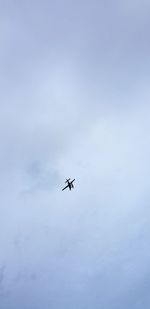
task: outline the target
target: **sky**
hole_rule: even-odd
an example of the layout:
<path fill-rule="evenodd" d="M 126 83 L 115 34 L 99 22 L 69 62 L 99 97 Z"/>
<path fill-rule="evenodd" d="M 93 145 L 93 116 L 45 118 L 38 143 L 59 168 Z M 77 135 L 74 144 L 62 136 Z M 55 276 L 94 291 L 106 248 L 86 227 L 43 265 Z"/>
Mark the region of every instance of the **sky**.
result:
<path fill-rule="evenodd" d="M 149 309 L 150 305 L 150 243 L 150 192 L 150 134 L 150 63 L 149 59 L 150 49 L 150 2 L 146 0 L 100 0 L 53 1 L 43 0 L 0 0 L 0 139 L 1 143 L 0 162 L 0 309 L 92 309 L 127 309 Z M 62 190 L 66 178 L 75 178 L 75 188 L 71 192 Z"/>

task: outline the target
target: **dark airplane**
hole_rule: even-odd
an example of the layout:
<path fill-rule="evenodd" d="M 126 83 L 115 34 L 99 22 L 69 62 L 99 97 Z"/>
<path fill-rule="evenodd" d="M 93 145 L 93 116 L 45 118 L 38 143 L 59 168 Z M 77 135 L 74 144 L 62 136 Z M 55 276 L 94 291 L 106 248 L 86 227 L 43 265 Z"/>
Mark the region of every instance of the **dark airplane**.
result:
<path fill-rule="evenodd" d="M 67 184 L 62 190 L 62 191 L 66 189 L 68 187 L 70 190 L 70 192 L 72 188 L 74 188 L 73 182 L 76 180 L 74 178 L 71 182 L 70 179 L 71 178 L 67 179 L 66 179 L 65 183 L 67 183 Z"/>

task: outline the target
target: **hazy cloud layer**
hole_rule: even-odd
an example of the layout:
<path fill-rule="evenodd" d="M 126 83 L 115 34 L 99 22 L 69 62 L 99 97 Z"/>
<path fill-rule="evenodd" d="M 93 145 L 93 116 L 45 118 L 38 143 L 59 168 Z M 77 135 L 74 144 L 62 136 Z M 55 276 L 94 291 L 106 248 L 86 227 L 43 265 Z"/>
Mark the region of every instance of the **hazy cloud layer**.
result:
<path fill-rule="evenodd" d="M 149 251 L 150 215 L 149 207 L 150 165 L 149 161 L 150 151 L 150 125 L 149 56 L 150 46 L 149 42 L 150 6 L 149 1 L 73 1 L 33 1 L 1 1 L 0 6 L 0 103 L 0 138 L 1 142 L 0 163 L 0 191 L 1 195 L 0 218 L 1 231 L 0 236 L 0 309 L 20 308 L 53 309 L 129 308 L 136 309 L 149 309 L 150 304 L 149 289 L 150 255 Z M 75 189 L 71 192 L 61 190 L 67 176 L 76 178 Z"/>

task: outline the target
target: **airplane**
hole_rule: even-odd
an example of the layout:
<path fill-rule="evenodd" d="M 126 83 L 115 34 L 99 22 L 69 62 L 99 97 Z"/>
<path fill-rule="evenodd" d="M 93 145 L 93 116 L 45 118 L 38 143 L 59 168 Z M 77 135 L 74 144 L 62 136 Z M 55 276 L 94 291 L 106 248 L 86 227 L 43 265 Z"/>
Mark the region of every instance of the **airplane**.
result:
<path fill-rule="evenodd" d="M 74 188 L 73 182 L 76 180 L 74 178 L 71 182 L 70 179 L 71 178 L 67 179 L 66 179 L 65 183 L 67 183 L 67 184 L 62 190 L 62 191 L 66 189 L 68 187 L 70 190 L 70 192 L 72 188 Z"/>

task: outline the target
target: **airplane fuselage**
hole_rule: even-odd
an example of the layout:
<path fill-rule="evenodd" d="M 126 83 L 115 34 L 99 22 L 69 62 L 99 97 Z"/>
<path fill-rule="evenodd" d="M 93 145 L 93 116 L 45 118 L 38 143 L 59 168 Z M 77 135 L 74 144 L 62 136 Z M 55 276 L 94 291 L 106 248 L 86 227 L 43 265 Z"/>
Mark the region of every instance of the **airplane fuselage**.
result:
<path fill-rule="evenodd" d="M 74 178 L 71 182 L 70 179 L 71 178 L 67 179 L 65 183 L 67 183 L 66 187 L 65 187 L 61 190 L 64 190 L 68 187 L 71 192 L 72 187 L 73 189 L 74 187 L 73 183 L 75 180 Z"/>

